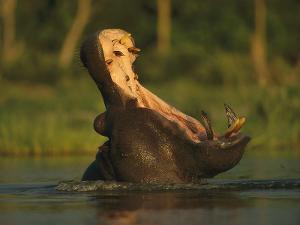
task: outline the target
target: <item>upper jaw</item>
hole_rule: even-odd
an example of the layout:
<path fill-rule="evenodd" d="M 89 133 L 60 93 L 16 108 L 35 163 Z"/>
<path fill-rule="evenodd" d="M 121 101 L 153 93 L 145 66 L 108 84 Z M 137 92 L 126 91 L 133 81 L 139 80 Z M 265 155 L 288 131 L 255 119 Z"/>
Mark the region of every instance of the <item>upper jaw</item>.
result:
<path fill-rule="evenodd" d="M 129 56 L 127 48 L 119 43 L 114 41 L 129 33 L 122 30 L 116 29 L 110 29 L 99 32 L 92 35 L 85 40 L 82 45 L 80 54 L 81 60 L 86 68 L 88 69 L 89 73 L 97 85 L 103 97 L 106 108 L 113 107 L 125 107 L 127 103 L 131 101 L 132 97 L 131 89 L 127 84 L 127 75 L 133 80 L 134 75 L 130 65 L 135 61 L 135 56 Z M 129 71 L 128 63 L 127 61 L 125 66 L 123 61 L 129 59 L 129 62 L 131 71 Z M 128 57 L 121 57 L 120 52 Z"/>
<path fill-rule="evenodd" d="M 137 75 L 131 66 L 137 57 L 137 48 L 135 48 L 133 39 L 130 38 L 127 32 L 117 29 L 113 29 L 111 30 L 105 30 L 98 33 L 91 38 L 85 41 L 81 49 L 82 60 L 88 69 L 90 74 L 96 83 L 103 97 L 105 105 L 108 111 L 113 108 L 116 108 L 125 110 L 129 108 L 147 108 L 155 111 L 159 113 L 168 120 L 179 124 L 191 139 L 196 142 L 200 142 L 203 138 L 204 134 L 204 129 L 199 121 L 181 112 L 161 99 L 145 88 L 139 83 Z"/>

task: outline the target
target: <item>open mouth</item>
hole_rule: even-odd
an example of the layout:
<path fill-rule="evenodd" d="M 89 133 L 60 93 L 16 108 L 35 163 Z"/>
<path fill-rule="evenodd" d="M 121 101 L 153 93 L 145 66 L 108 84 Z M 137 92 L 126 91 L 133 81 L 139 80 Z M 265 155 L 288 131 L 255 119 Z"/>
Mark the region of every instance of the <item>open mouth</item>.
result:
<path fill-rule="evenodd" d="M 139 81 L 138 76 L 133 69 L 133 64 L 141 50 L 136 47 L 133 39 L 130 34 L 123 30 L 117 29 L 107 29 L 93 35 L 83 43 L 80 54 L 82 62 L 89 72 L 101 92 L 105 106 L 107 110 L 95 118 L 94 127 L 98 133 L 109 138 L 108 142 L 101 146 L 98 152 L 99 156 L 95 162 L 103 166 L 105 172 L 110 166 L 105 167 L 106 164 L 112 166 L 115 175 L 114 179 L 138 182 L 189 182 L 197 181 L 207 177 L 212 177 L 217 174 L 233 168 L 241 159 L 247 144 L 250 139 L 239 131 L 245 123 L 246 119 L 238 116 L 229 105 L 225 104 L 225 113 L 228 123 L 228 128 L 223 135 L 219 135 L 214 131 L 207 113 L 201 111 L 201 122 L 194 118 L 185 114 L 161 99 L 143 86 Z M 103 175 L 104 179 L 112 179 L 97 169 L 91 169 Z"/>
<path fill-rule="evenodd" d="M 138 76 L 133 69 L 132 65 L 138 56 L 140 49 L 136 47 L 133 39 L 130 34 L 122 30 L 116 29 L 105 30 L 93 36 L 84 43 L 81 50 L 81 59 L 97 84 L 101 92 L 107 109 L 115 107 L 126 109 L 133 108 L 147 108 L 156 111 L 169 121 L 177 124 L 178 126 L 192 142 L 199 143 L 203 141 L 212 140 L 220 142 L 220 146 L 226 148 L 226 144 L 232 145 L 233 141 L 240 141 L 239 131 L 245 123 L 245 117 L 238 117 L 229 105 L 225 104 L 225 110 L 228 123 L 228 128 L 224 135 L 216 135 L 212 128 L 211 122 L 206 113 L 202 110 L 201 117 L 203 124 L 194 118 L 183 113 L 167 103 L 141 85 L 138 80 Z M 98 118 L 101 123 L 95 128 L 101 130 L 105 129 L 101 125 L 103 122 L 103 116 Z"/>

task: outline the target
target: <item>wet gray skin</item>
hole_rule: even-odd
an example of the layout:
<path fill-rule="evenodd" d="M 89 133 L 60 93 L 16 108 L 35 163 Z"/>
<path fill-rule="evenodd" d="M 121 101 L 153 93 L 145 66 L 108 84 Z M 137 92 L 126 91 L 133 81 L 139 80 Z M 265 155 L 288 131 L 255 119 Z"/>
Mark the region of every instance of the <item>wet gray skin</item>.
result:
<path fill-rule="evenodd" d="M 119 37 L 129 34 L 122 30 L 113 29 L 99 32 L 89 37 L 83 44 L 81 50 L 81 59 L 102 94 L 106 108 L 105 112 L 96 117 L 93 128 L 100 134 L 106 136 L 110 139 L 100 147 L 95 159 L 84 173 L 82 180 L 110 180 L 143 183 L 200 183 L 205 178 L 209 178 L 234 167 L 241 159 L 246 146 L 251 139 L 238 131 L 228 136 L 216 136 L 212 130 L 209 119 L 204 116 L 204 126 L 197 120 L 178 111 L 141 86 L 136 77 L 132 78 L 125 63 L 129 62 L 130 66 L 134 62 L 136 53 L 121 47 L 127 45 L 126 40 L 122 42 Z M 134 79 L 127 88 L 123 84 L 122 76 L 128 82 Z M 114 50 L 116 42 L 119 46 L 122 51 Z M 129 45 L 134 45 L 132 38 Z M 123 72 L 117 73 L 120 67 Z M 103 45 L 108 43 L 109 47 Z M 112 58 L 106 57 L 112 55 Z"/>

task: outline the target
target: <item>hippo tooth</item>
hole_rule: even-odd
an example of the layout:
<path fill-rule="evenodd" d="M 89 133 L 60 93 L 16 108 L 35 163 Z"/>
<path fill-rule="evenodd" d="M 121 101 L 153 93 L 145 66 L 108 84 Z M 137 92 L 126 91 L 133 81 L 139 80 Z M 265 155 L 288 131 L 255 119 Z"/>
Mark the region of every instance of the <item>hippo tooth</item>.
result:
<path fill-rule="evenodd" d="M 120 51 L 113 51 L 113 53 L 117 56 L 124 56 L 124 54 Z"/>
<path fill-rule="evenodd" d="M 128 48 L 128 51 L 134 54 L 138 54 L 141 50 L 141 49 L 135 47 L 132 47 Z"/>
<path fill-rule="evenodd" d="M 238 118 L 236 114 L 228 104 L 224 103 L 224 104 L 226 115 L 228 122 L 228 129 Z"/>
<path fill-rule="evenodd" d="M 205 113 L 202 109 L 201 113 L 201 117 L 203 121 L 205 130 L 206 130 L 207 138 L 208 140 L 212 140 L 213 138 L 213 130 L 212 132 L 211 122 L 209 118 L 208 117 L 207 113 Z"/>
<path fill-rule="evenodd" d="M 123 45 L 128 46 L 132 45 L 132 41 L 131 34 L 127 33 L 129 34 L 125 34 L 120 40 L 119 43 Z"/>
<path fill-rule="evenodd" d="M 238 117 L 236 113 L 233 110 L 228 104 L 224 103 L 225 110 L 227 119 L 228 119 L 228 127 L 227 131 L 226 131 L 224 136 L 227 137 L 234 133 L 237 133 L 245 123 L 246 119 L 245 117 Z"/>
<path fill-rule="evenodd" d="M 113 39 L 112 42 L 114 46 L 119 40 L 117 39 Z"/>
<path fill-rule="evenodd" d="M 105 63 L 109 65 L 110 64 L 114 61 L 112 59 L 108 59 L 104 61 L 106 62 Z"/>
<path fill-rule="evenodd" d="M 236 133 L 238 132 L 245 123 L 246 122 L 246 118 L 245 117 L 241 117 L 237 119 L 227 130 L 224 136 L 228 138 L 228 136 L 229 138 L 231 134 Z"/>

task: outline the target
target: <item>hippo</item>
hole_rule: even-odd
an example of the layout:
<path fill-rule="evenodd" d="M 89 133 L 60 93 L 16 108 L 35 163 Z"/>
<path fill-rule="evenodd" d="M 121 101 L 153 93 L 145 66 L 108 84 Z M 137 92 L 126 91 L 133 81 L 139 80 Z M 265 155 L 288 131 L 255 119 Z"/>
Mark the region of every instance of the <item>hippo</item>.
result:
<path fill-rule="evenodd" d="M 202 123 L 196 119 L 185 114 L 167 103 L 141 85 L 133 68 L 133 64 L 141 50 L 135 46 L 135 42 L 130 33 L 120 29 L 105 29 L 90 36 L 83 42 L 80 53 L 81 60 L 99 89 L 103 98 L 106 110 L 94 119 L 94 128 L 96 132 L 109 138 L 99 149 L 95 159 L 86 170 L 83 175 L 82 180 L 99 180 L 154 184 L 185 183 L 200 183 L 204 180 L 234 167 L 241 159 L 250 138 L 239 131 L 245 121 L 244 117 L 239 118 L 233 111 L 229 105 L 225 105 L 229 127 L 225 135 L 217 135 L 213 130 L 207 114 L 203 111 L 201 115 Z"/>

